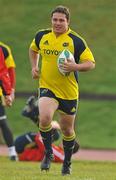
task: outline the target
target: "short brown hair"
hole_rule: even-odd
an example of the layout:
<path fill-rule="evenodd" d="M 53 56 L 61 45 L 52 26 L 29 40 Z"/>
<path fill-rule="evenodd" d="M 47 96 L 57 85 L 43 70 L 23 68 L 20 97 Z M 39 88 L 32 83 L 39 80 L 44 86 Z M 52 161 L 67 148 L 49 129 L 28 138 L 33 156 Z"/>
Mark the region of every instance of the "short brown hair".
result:
<path fill-rule="evenodd" d="M 57 6 L 51 13 L 51 18 L 53 15 L 53 14 L 57 12 L 58 13 L 62 13 L 66 15 L 66 19 L 69 20 L 70 18 L 70 13 L 68 8 L 64 6 L 60 5 L 61 6 Z"/>

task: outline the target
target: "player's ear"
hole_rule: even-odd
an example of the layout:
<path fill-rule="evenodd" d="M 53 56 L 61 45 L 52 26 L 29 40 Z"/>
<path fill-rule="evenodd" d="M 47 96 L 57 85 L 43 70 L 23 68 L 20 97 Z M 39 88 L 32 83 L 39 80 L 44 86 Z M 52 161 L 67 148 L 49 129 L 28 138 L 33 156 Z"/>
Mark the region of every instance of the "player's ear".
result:
<path fill-rule="evenodd" d="M 68 26 L 70 23 L 70 19 L 67 20 Z"/>

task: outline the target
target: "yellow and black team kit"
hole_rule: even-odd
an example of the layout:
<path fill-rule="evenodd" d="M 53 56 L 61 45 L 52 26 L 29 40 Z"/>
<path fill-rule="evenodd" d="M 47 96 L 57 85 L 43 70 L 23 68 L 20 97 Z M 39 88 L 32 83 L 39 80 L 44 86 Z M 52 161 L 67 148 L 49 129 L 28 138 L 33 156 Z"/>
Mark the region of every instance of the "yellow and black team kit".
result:
<path fill-rule="evenodd" d="M 61 109 L 63 108 L 58 108 L 61 110 L 66 113 L 70 114 L 74 114 L 76 110 L 76 106 L 79 94 L 78 81 L 78 72 L 71 72 L 68 76 L 64 76 L 59 72 L 57 64 L 57 60 L 59 55 L 64 49 L 68 49 L 74 56 L 75 60 L 76 63 L 83 62 L 87 60 L 92 60 L 90 61 L 95 62 L 93 55 L 86 43 L 84 39 L 75 32 L 70 29 L 65 33 L 57 37 L 56 36 L 52 29 L 44 29 L 46 30 L 42 30 L 38 31 L 30 46 L 31 49 L 41 55 L 42 61 L 41 73 L 39 81 L 40 92 L 40 96 L 48 96 L 48 95 L 50 91 L 51 96 L 57 100 L 58 100 L 59 104 L 64 104 L 65 100 L 66 104 L 69 102 L 69 107 L 71 103 L 72 104 L 67 113 L 66 110 L 68 108 Z M 64 102 L 60 103 L 59 100 L 63 101 Z"/>

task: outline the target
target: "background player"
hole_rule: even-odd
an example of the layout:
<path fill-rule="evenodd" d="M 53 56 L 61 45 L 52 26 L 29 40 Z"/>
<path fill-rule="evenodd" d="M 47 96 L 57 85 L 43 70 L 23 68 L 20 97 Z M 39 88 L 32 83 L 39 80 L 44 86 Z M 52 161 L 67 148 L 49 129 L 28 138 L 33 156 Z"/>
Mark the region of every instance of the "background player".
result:
<path fill-rule="evenodd" d="M 5 44 L 1 42 L 0 43 L 0 84 L 1 88 L 0 89 L 0 127 L 3 135 L 4 141 L 5 139 L 6 144 L 8 147 L 9 156 L 11 160 L 17 160 L 17 155 L 16 153 L 14 144 L 13 139 L 13 135 L 10 128 L 9 127 L 7 121 L 7 117 L 5 111 L 5 103 L 7 106 L 11 106 L 13 101 L 14 101 L 15 93 L 14 95 L 15 91 L 16 76 L 15 73 L 15 64 L 10 48 Z M 3 103 L 3 95 L 5 100 Z"/>

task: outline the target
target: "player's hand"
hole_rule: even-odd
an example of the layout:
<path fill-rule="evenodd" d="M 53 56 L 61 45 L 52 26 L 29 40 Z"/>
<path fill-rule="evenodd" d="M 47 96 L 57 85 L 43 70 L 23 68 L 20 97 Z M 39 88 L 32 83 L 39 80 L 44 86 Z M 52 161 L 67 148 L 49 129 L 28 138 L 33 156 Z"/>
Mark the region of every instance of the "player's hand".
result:
<path fill-rule="evenodd" d="M 15 89 L 12 88 L 11 94 L 12 102 L 14 101 L 15 97 Z"/>
<path fill-rule="evenodd" d="M 5 102 L 6 106 L 10 106 L 8 107 L 12 106 L 12 102 L 13 102 L 11 95 L 6 95 L 5 98 Z"/>
<path fill-rule="evenodd" d="M 70 72 L 75 71 L 76 63 L 70 59 L 67 59 L 67 62 L 65 62 L 61 65 L 63 70 L 67 72 Z"/>
<path fill-rule="evenodd" d="M 32 67 L 32 78 L 34 79 L 38 79 L 39 77 L 39 71 L 38 67 L 34 67 L 33 69 Z"/>

